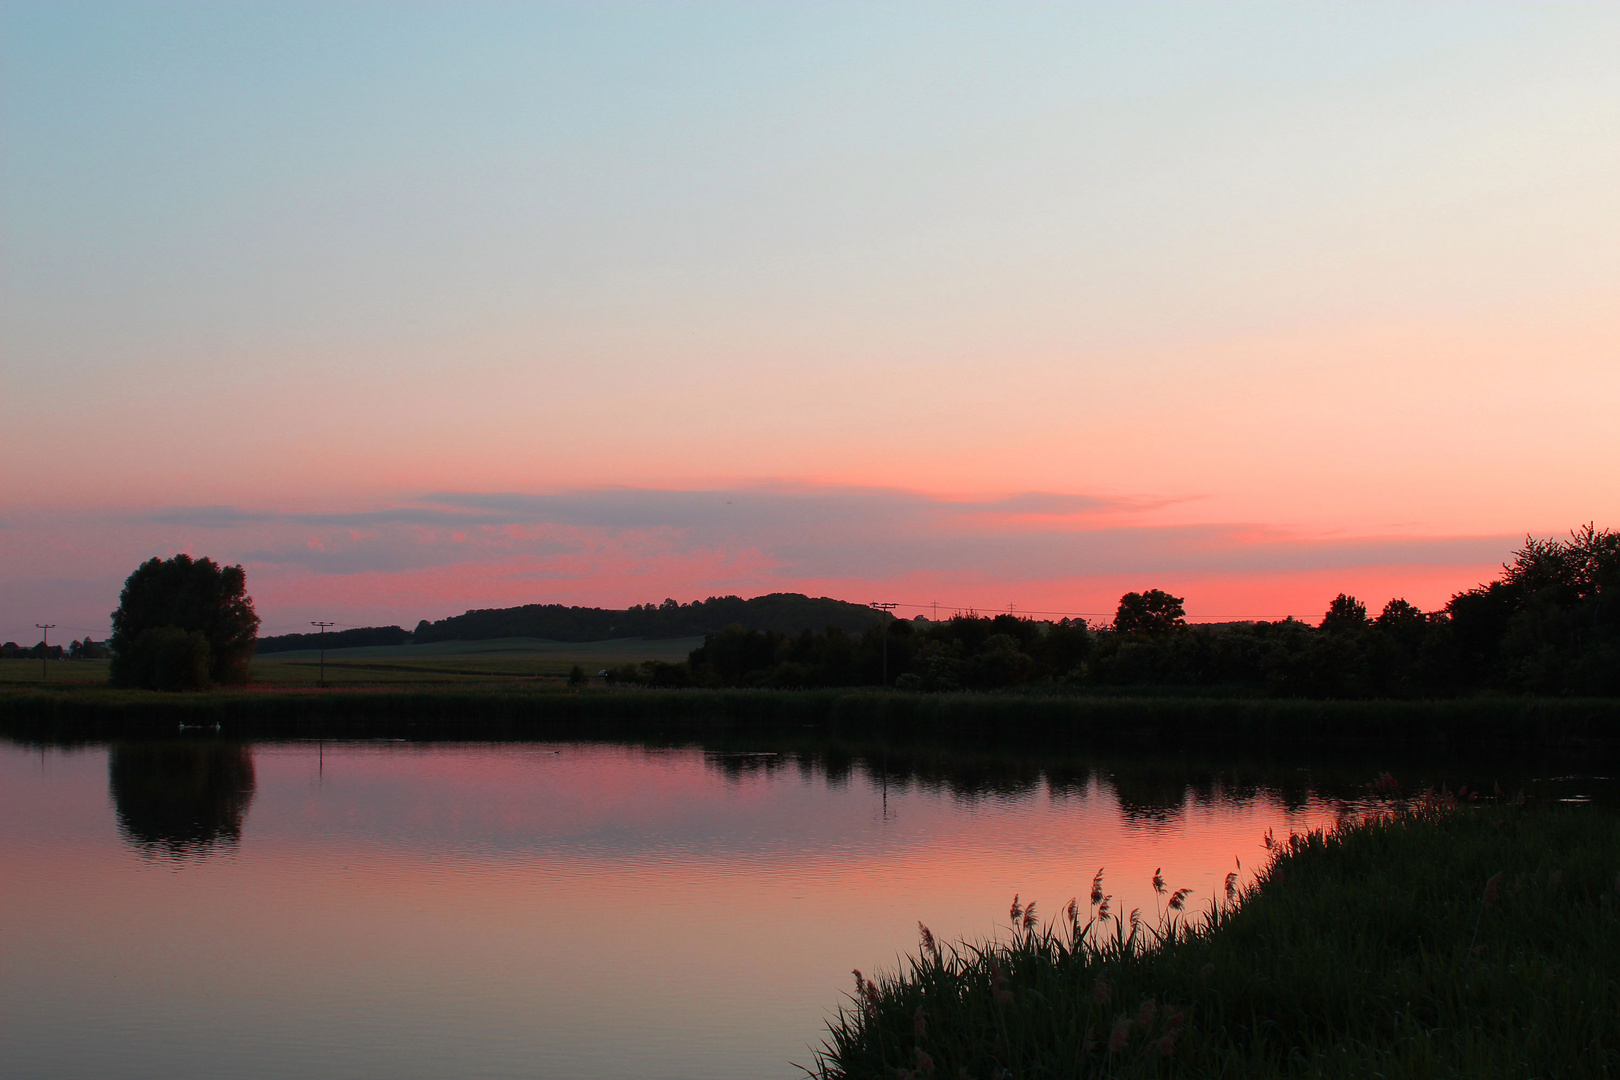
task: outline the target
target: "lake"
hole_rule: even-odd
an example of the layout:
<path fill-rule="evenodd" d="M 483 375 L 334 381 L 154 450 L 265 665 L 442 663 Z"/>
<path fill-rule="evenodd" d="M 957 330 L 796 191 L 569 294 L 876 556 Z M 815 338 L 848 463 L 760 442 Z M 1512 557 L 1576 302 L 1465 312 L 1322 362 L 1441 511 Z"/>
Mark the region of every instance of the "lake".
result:
<path fill-rule="evenodd" d="M 1206 903 L 1239 864 L 1245 876 L 1264 859 L 1263 835 L 1320 826 L 1365 807 L 1367 770 L 1332 779 L 1307 772 L 974 756 L 958 752 L 551 743 L 304 742 L 241 744 L 206 736 L 165 742 L 42 748 L 0 742 L 0 1075 L 19 1078 L 197 1077 L 784 1078 L 803 1074 L 856 969 L 893 970 L 917 941 L 919 920 L 945 939 L 996 935 L 1016 893 L 1048 916 L 1087 891 L 1099 867 L 1116 911 L 1155 913 L 1154 870 Z"/>

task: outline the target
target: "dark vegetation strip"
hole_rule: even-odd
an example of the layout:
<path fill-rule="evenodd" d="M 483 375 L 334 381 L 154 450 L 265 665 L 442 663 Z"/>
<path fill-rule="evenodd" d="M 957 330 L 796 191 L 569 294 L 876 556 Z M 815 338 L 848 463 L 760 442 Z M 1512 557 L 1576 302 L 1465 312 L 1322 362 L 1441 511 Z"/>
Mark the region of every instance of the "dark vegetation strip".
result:
<path fill-rule="evenodd" d="M 1440 611 L 1424 612 L 1401 598 L 1390 599 L 1375 618 L 1357 598 L 1340 593 L 1316 626 L 1291 619 L 1189 627 L 1181 599 L 1157 589 L 1126 593 L 1107 628 L 1068 618 L 1053 622 L 963 613 L 944 621 L 888 619 L 861 605 L 789 594 L 638 606 L 623 611 L 542 605 L 477 611 L 416 627 L 412 642 L 533 637 L 574 641 L 705 635 L 686 660 L 619 664 L 603 671 L 606 682 L 662 688 L 830 689 L 875 686 L 929 692 L 1043 687 L 1073 690 L 1187 691 L 1287 698 L 1420 700 L 1491 693 L 1569 697 L 1620 696 L 1620 533 L 1587 525 L 1565 541 L 1528 538 L 1495 581 L 1455 594 Z M 143 562 L 126 582 L 113 617 L 109 681 L 119 687 L 182 690 L 248 683 L 255 650 L 402 638 L 403 628 L 354 628 L 335 635 L 257 640 L 258 621 L 241 569 L 183 555 Z M 43 643 L 28 651 L 9 641 L 0 645 L 0 656 L 53 654 Z M 104 647 L 87 639 L 69 646 L 70 656 L 101 655 Z M 577 667 L 570 681 L 589 681 Z"/>
<path fill-rule="evenodd" d="M 1413 702 L 1045 696 L 1002 694 L 918 694 L 854 690 L 568 690 L 497 685 L 493 686 L 331 691 L 221 691 L 175 694 L 90 687 L 0 692 L 0 730 L 21 738 L 106 737 L 170 732 L 179 724 L 220 724 L 239 738 L 378 736 L 478 738 L 629 735 L 685 728 L 772 731 L 810 725 L 835 736 L 959 738 L 990 744 L 1067 746 L 1153 752 L 1342 749 L 1425 751 L 1534 748 L 1620 750 L 1620 699 L 1483 698 Z"/>
<path fill-rule="evenodd" d="M 410 632 L 398 626 L 382 627 L 357 627 L 320 633 L 299 633 L 260 637 L 256 640 L 255 649 L 257 655 L 291 651 L 404 645 L 411 642 L 412 636 Z"/>
<path fill-rule="evenodd" d="M 1199 916 L 1171 911 L 1173 882 L 1161 893 L 1164 919 L 1108 910 L 1106 874 L 1049 922 L 1013 901 L 1011 935 L 996 942 L 941 945 L 927 932 L 903 974 L 857 981 L 850 1003 L 833 1023 L 814 1074 L 825 1080 L 912 1080 L 916 1078 L 1233 1077 L 1606 1077 L 1620 1068 L 1620 816 L 1589 807 L 1449 806 L 1431 800 L 1393 816 L 1285 840 L 1253 889 L 1215 902 Z"/>
<path fill-rule="evenodd" d="M 536 604 L 502 609 L 478 609 L 434 622 L 420 621 L 413 633 L 399 626 L 350 628 L 328 632 L 284 634 L 258 638 L 256 649 L 261 654 L 319 648 L 342 648 L 527 637 L 569 642 L 588 642 L 631 637 L 662 638 L 697 637 L 735 623 L 757 631 L 796 632 L 807 626 L 832 626 L 858 633 L 879 623 L 881 616 L 867 605 L 790 593 L 778 593 L 747 599 L 729 595 L 681 604 L 672 599 L 621 609 Z"/>
<path fill-rule="evenodd" d="M 746 600 L 736 596 L 713 597 L 683 605 L 670 598 L 659 604 L 636 605 L 626 609 L 585 608 L 551 604 L 499 609 L 478 609 L 434 622 L 420 621 L 411 637 L 415 643 L 524 637 L 535 637 L 568 642 L 587 642 L 626 637 L 666 638 L 695 637 L 736 623 L 760 631 L 791 633 L 808 626 L 830 626 L 857 633 L 879 623 L 880 615 L 867 605 L 794 593 L 775 593 Z"/>
<path fill-rule="evenodd" d="M 654 662 L 609 669 L 611 680 L 664 685 L 793 687 L 885 684 L 925 691 L 993 688 L 1042 683 L 1072 687 L 1241 687 L 1252 696 L 1382 699 L 1464 697 L 1481 692 L 1620 697 L 1620 534 L 1587 526 L 1564 541 L 1527 539 L 1496 581 L 1456 594 L 1439 611 L 1425 612 L 1401 598 L 1390 599 L 1374 618 L 1365 603 L 1344 593 L 1333 599 L 1318 626 L 1295 620 L 1188 626 L 1181 598 L 1156 589 L 1125 594 L 1107 629 L 1068 619 L 1049 624 L 1002 614 L 991 619 L 968 615 L 942 621 L 896 620 L 857 637 L 836 629 L 790 635 L 734 626 L 709 634 L 683 665 Z"/>
<path fill-rule="evenodd" d="M 485 669 L 470 669 L 421 664 L 403 664 L 390 661 L 369 663 L 358 661 L 328 660 L 324 661 L 325 669 L 420 674 L 470 676 L 505 682 L 513 680 L 542 680 L 559 681 L 564 677 L 555 673 L 544 673 L 532 671 L 504 671 Z M 278 662 L 285 667 L 310 668 L 320 668 L 323 662 L 316 660 L 291 660 Z"/>
<path fill-rule="evenodd" d="M 986 618 L 967 612 L 942 621 L 896 619 L 878 622 L 871 610 L 783 593 L 750 601 L 722 598 L 695 605 L 664 604 L 620 612 L 547 606 L 474 612 L 418 628 L 414 641 L 522 635 L 582 640 L 589 635 L 659 634 L 680 627 L 706 638 L 682 663 L 658 660 L 612 665 L 604 672 L 609 683 L 661 687 L 824 688 L 891 685 L 902 689 L 941 692 L 1040 686 L 1094 691 L 1112 688 L 1152 693 L 1174 688 L 1208 694 L 1365 699 L 1463 697 L 1482 692 L 1560 696 L 1620 696 L 1620 606 L 1611 598 L 1620 585 L 1620 534 L 1587 526 L 1564 541 L 1527 539 L 1494 582 L 1455 594 L 1440 611 L 1424 612 L 1401 598 L 1390 599 L 1374 617 L 1362 601 L 1340 593 L 1317 625 L 1291 620 L 1188 626 L 1181 598 L 1156 589 L 1125 594 L 1107 628 L 1068 618 L 1051 623 L 1005 614 Z"/>

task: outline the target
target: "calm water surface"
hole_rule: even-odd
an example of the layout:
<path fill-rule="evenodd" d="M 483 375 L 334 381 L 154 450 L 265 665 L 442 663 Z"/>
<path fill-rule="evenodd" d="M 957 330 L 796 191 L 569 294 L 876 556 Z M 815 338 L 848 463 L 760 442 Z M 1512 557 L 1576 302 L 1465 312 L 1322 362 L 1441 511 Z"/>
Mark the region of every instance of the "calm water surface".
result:
<path fill-rule="evenodd" d="M 203 740 L 52 750 L 0 744 L 0 1075 L 17 1078 L 414 1077 L 670 1078 L 789 1077 L 808 1064 L 853 969 L 891 969 L 916 940 L 919 919 L 947 938 L 996 934 L 1015 892 L 1053 914 L 1102 867 L 1117 910 L 1153 909 L 1153 870 L 1207 901 L 1233 866 L 1260 863 L 1262 834 L 1325 824 L 1354 804 L 1317 793 L 1303 774 L 1278 787 L 1210 774 L 954 762 L 936 766 L 826 754 L 735 754 L 594 744 L 231 743 Z"/>

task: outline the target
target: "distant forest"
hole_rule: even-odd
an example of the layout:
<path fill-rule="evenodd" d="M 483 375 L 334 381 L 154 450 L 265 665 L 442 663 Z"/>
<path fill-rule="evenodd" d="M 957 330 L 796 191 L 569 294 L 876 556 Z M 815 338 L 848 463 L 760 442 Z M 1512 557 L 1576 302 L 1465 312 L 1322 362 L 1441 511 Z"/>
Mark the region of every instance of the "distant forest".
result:
<path fill-rule="evenodd" d="M 59 645 L 47 645 L 42 641 L 30 647 L 21 646 L 14 642 L 6 642 L 0 646 L 0 659 L 105 659 L 110 655 L 105 642 L 97 643 L 87 636 L 83 641 L 74 640 L 66 647 Z"/>
<path fill-rule="evenodd" d="M 794 634 L 808 627 L 834 627 L 854 633 L 879 624 L 879 613 L 866 605 L 793 593 L 775 593 L 746 600 L 735 596 L 715 597 L 682 605 L 669 598 L 658 604 L 637 605 L 624 610 L 546 605 L 529 605 L 515 608 L 474 610 L 435 622 L 420 621 L 412 638 L 417 643 L 456 640 L 481 640 L 511 637 L 537 637 L 560 641 L 579 642 L 631 637 L 668 638 L 699 636 L 735 624 L 752 630 Z"/>
<path fill-rule="evenodd" d="M 888 683 L 900 689 L 941 692 L 1048 684 L 1053 687 L 1163 689 L 1205 693 L 1327 698 L 1417 698 L 1489 693 L 1610 696 L 1620 694 L 1620 534 L 1587 526 L 1564 541 L 1527 539 L 1496 581 L 1457 594 L 1439 611 L 1425 612 L 1402 599 L 1390 599 L 1374 617 L 1357 598 L 1340 593 L 1316 625 L 1296 620 L 1188 626 L 1181 599 L 1159 590 L 1125 594 L 1111 626 L 1094 628 L 1081 621 L 1038 622 L 1009 615 L 956 617 L 946 621 L 896 620 L 855 635 L 839 628 L 790 634 L 732 626 L 709 635 L 684 663 L 651 662 L 609 670 L 608 681 L 668 686 L 855 686 Z"/>
<path fill-rule="evenodd" d="M 433 622 L 421 621 L 413 633 L 397 626 L 348 629 L 324 636 L 327 648 L 529 637 L 569 642 L 584 642 L 633 637 L 652 638 L 697 637 L 735 624 L 748 630 L 795 634 L 807 628 L 833 627 L 856 634 L 879 624 L 879 613 L 866 605 L 793 593 L 777 593 L 746 600 L 735 596 L 715 597 L 686 604 L 667 599 L 661 603 L 612 609 L 543 605 L 498 609 L 479 609 Z M 259 639 L 257 652 L 266 653 L 319 648 L 319 634 L 289 634 Z"/>
<path fill-rule="evenodd" d="M 328 634 L 327 645 L 360 643 L 364 634 L 392 635 L 366 644 L 529 637 L 578 642 L 620 637 L 705 637 L 684 663 L 653 661 L 608 669 L 608 683 L 668 687 L 842 687 L 892 685 L 896 689 L 930 692 L 1030 687 L 1328 698 L 1432 698 L 1484 693 L 1620 696 L 1620 534 L 1588 525 L 1564 541 L 1527 538 L 1496 580 L 1456 594 L 1439 610 L 1426 612 L 1401 598 L 1390 599 L 1373 615 L 1363 601 L 1342 593 L 1315 624 L 1293 619 L 1189 626 L 1181 598 L 1157 589 L 1125 594 L 1110 625 L 1094 626 L 1081 620 L 1037 621 L 1008 614 L 985 618 L 972 613 L 938 621 L 888 618 L 863 605 L 793 594 L 647 605 L 617 610 L 542 605 L 477 611 L 418 626 L 413 636 L 397 627 Z M 261 640 L 260 652 L 313 647 L 315 634 Z"/>
<path fill-rule="evenodd" d="M 352 628 L 339 631 L 329 631 L 323 635 L 319 633 L 296 633 L 260 638 L 256 645 L 256 653 L 260 654 L 312 649 L 323 647 L 330 649 L 375 646 L 392 646 L 406 644 L 412 640 L 411 633 L 398 626 Z"/>

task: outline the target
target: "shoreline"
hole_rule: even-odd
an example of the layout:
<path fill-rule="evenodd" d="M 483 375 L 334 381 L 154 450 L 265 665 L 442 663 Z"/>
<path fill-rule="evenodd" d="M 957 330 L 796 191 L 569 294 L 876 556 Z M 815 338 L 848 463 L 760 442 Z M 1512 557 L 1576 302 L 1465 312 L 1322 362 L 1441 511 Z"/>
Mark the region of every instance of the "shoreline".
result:
<path fill-rule="evenodd" d="M 901 973 L 863 979 L 830 1025 L 812 1076 L 824 1080 L 977 1076 L 1457 1076 L 1514 1075 L 1607 1076 L 1620 1064 L 1620 986 L 1613 974 L 1620 962 L 1620 816 L 1604 810 L 1505 803 L 1464 805 L 1430 793 L 1387 815 L 1282 839 L 1254 883 L 1203 911 L 1158 919 L 1107 911 L 1104 874 L 1054 919 L 1039 919 L 1013 899 L 1011 931 L 994 940 L 940 945 L 919 923 L 922 943 Z M 1168 909 L 1175 898 L 1156 875 L 1155 887 Z M 1057 909 L 1063 897 L 1042 898 L 1041 910 Z"/>
<path fill-rule="evenodd" d="M 809 727 L 839 737 L 940 737 L 998 744 L 1054 743 L 1106 750 L 1177 752 L 1255 750 L 1294 752 L 1364 750 L 1426 754 L 1522 750 L 1591 752 L 1595 762 L 1620 758 L 1620 699 L 1481 698 L 1411 701 L 1023 695 L 996 693 L 927 694 L 868 690 L 665 690 L 457 685 L 453 687 L 249 688 L 173 694 L 92 686 L 0 689 L 0 733 L 20 738 L 91 739 L 171 734 L 180 725 L 218 725 L 232 737 L 254 739 L 319 737 L 516 738 L 589 735 L 617 736 L 678 731 L 773 731 Z"/>

